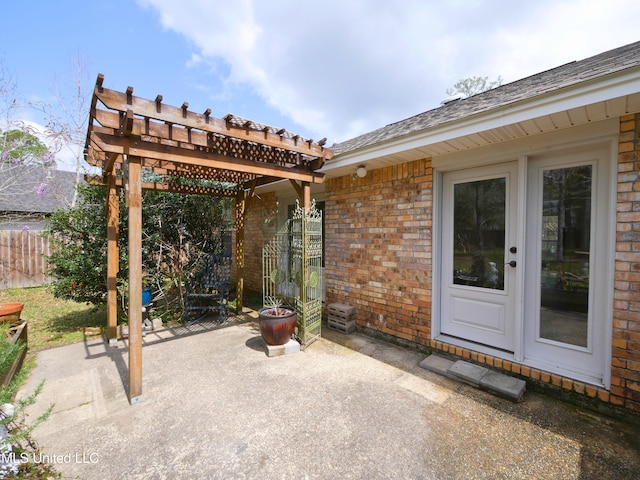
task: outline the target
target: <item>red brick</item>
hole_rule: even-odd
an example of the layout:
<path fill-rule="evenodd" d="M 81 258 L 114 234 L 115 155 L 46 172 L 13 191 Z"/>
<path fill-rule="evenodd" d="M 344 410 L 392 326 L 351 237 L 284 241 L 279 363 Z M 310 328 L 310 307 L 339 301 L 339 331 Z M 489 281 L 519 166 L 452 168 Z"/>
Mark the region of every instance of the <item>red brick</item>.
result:
<path fill-rule="evenodd" d="M 625 408 L 636 412 L 640 412 L 640 402 L 633 401 L 629 400 L 626 400 L 624 404 Z"/>
<path fill-rule="evenodd" d="M 604 402 L 609 402 L 610 396 L 609 392 L 605 390 L 601 389 L 598 389 L 597 395 L 598 399 Z"/>
<path fill-rule="evenodd" d="M 592 398 L 595 398 L 597 394 L 597 388 L 593 386 L 589 385 L 586 385 L 585 387 L 585 391 L 586 395 Z"/>
<path fill-rule="evenodd" d="M 623 406 L 625 403 L 625 399 L 618 396 L 611 395 L 609 399 L 609 402 L 612 404 L 619 406 Z"/>

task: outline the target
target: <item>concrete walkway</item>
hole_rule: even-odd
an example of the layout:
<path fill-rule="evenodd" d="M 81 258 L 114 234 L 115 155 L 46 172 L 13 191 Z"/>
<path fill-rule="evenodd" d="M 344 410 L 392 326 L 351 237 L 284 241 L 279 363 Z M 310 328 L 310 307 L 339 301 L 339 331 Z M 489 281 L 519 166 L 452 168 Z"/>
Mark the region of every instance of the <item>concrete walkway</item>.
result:
<path fill-rule="evenodd" d="M 300 353 L 268 358 L 255 322 L 246 316 L 233 318 L 220 328 L 211 322 L 153 332 L 144 337 L 143 360 L 143 402 L 130 407 L 127 398 L 127 350 L 125 341 L 111 347 L 96 335 L 80 343 L 37 353 L 37 366 L 19 394 L 28 395 L 44 378 L 45 386 L 31 416 L 55 402 L 54 415 L 33 432 L 45 455 L 56 461 L 63 478 L 98 479 L 231 478 L 254 479 L 515 479 L 640 478 L 640 427 L 583 411 L 534 393 L 526 392 L 523 402 L 516 404 L 418 367 L 425 355 L 356 334 L 346 335 L 324 328 L 322 338 Z"/>

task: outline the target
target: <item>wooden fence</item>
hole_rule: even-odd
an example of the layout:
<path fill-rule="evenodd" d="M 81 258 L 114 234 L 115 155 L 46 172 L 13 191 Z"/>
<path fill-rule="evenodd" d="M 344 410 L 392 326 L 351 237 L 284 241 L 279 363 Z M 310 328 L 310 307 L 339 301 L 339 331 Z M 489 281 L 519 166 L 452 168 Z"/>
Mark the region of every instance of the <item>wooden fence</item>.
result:
<path fill-rule="evenodd" d="M 50 254 L 49 241 L 41 235 L 41 231 L 33 230 L 20 231 L 12 230 L 0 230 L 0 288 L 20 288 L 38 286 L 50 282 L 51 278 L 46 273 L 49 267 L 45 256 Z"/>

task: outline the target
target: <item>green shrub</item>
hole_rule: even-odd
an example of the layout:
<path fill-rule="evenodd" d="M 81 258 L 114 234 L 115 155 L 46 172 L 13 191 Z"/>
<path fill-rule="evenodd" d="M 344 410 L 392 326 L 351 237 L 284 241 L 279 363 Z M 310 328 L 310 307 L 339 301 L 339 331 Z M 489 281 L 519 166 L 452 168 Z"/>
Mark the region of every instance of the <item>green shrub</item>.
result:
<path fill-rule="evenodd" d="M 4 468 L 0 473 L 1 478 L 32 478 L 36 479 L 61 478 L 52 466 L 40 463 L 35 463 L 28 459 L 34 459 L 39 450 L 37 444 L 31 436 L 32 431 L 49 417 L 55 405 L 50 406 L 30 424 L 26 422 L 25 410 L 34 404 L 44 385 L 44 381 L 40 383 L 34 392 L 25 399 L 15 400 L 16 391 L 26 378 L 31 365 L 30 363 L 24 366 L 9 383 L 0 387 L 0 426 L 2 430 L 6 429 L 7 435 L 6 440 L 0 440 L 0 450 L 4 453 L 3 460 L 13 454 L 16 460 L 27 459 L 13 469 Z M 15 343 L 11 342 L 8 332 L 9 325 L 0 325 L 0 373 L 4 374 L 27 346 L 20 341 Z M 8 412 L 8 405 L 13 405 L 13 412 Z M 7 451 L 10 445 L 11 453 Z"/>
<path fill-rule="evenodd" d="M 180 299 L 185 275 L 197 262 L 203 254 L 220 252 L 223 248 L 223 238 L 230 230 L 231 199 L 192 195 L 183 195 L 164 192 L 143 191 L 142 257 L 145 283 L 152 287 L 154 293 L 178 290 L 174 297 Z M 56 279 L 52 285 L 54 295 L 59 298 L 98 305 L 104 304 L 106 299 L 107 235 L 105 211 L 106 191 L 103 187 L 83 185 L 79 188 L 77 206 L 67 211 L 57 211 L 51 217 L 47 233 L 52 244 L 52 252 L 48 259 L 52 266 L 51 273 Z M 121 305 L 126 305 L 128 270 L 127 244 L 128 236 L 128 213 L 123 191 L 120 189 L 118 293 Z M 176 305 L 156 305 L 162 310 L 176 310 Z"/>

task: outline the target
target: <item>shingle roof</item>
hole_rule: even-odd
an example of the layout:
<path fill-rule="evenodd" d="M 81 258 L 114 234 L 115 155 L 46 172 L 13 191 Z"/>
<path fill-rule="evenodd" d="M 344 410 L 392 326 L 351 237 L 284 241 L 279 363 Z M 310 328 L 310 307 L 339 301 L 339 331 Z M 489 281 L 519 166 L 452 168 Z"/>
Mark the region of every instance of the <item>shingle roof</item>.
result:
<path fill-rule="evenodd" d="M 30 167 L 24 171 L 17 173 L 13 171 L 0 173 L 0 185 L 4 186 L 0 192 L 0 212 L 7 212 L 50 213 L 57 209 L 65 209 L 70 205 L 75 189 L 76 174 L 74 172 L 51 170 L 47 171 L 41 168 Z M 46 184 L 46 194 L 38 195 L 35 189 L 41 184 Z M 9 181 L 8 175 L 12 175 L 18 181 Z"/>
<path fill-rule="evenodd" d="M 336 144 L 332 147 L 336 156 L 365 147 L 438 126 L 468 117 L 556 91 L 631 68 L 640 66 L 640 41 L 579 61 L 575 61 L 461 100 L 455 101 L 403 120 L 399 121 L 346 141 Z"/>

